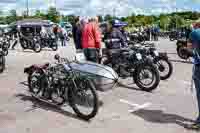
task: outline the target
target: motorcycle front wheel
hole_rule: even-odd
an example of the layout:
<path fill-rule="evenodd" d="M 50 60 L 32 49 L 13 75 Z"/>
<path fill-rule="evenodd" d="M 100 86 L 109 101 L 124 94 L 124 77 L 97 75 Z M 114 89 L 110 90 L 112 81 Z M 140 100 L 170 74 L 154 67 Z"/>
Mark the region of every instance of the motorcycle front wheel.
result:
<path fill-rule="evenodd" d="M 0 74 L 1 72 L 2 74 L 5 69 L 5 56 L 0 56 Z"/>
<path fill-rule="evenodd" d="M 52 48 L 53 51 L 57 51 L 58 49 L 58 45 L 55 43 L 53 43 L 51 48 Z"/>
<path fill-rule="evenodd" d="M 171 77 L 171 76 L 173 72 L 173 66 L 171 62 L 167 59 L 166 58 L 158 57 L 160 58 L 156 59 L 154 63 L 155 63 L 159 71 L 160 77 L 161 80 L 165 80 Z"/>
<path fill-rule="evenodd" d="M 37 53 L 41 52 L 42 49 L 40 43 L 35 43 L 33 50 Z"/>
<path fill-rule="evenodd" d="M 79 117 L 85 120 L 89 120 L 96 116 L 97 112 L 98 114 L 99 103 L 98 96 L 96 92 L 96 89 L 92 81 L 88 79 L 76 79 L 75 81 L 76 85 L 74 85 L 78 88 L 74 88 L 68 89 L 68 98 L 70 106 L 72 107 L 74 111 L 77 115 Z"/>
<path fill-rule="evenodd" d="M 140 67 L 137 67 L 133 76 L 133 78 L 137 86 L 141 89 L 145 91 L 150 92 L 157 88 L 160 82 L 160 76 L 158 70 L 156 66 L 152 64 L 144 63 L 145 64 L 138 66 Z"/>

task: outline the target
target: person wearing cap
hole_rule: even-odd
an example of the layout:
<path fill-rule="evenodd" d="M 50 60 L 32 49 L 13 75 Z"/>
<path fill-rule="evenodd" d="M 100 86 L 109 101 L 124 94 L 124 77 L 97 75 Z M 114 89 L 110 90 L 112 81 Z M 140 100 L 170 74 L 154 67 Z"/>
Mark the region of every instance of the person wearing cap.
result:
<path fill-rule="evenodd" d="M 76 50 L 77 49 L 82 49 L 81 42 L 80 43 L 81 39 L 79 28 L 80 30 L 80 17 L 79 16 L 75 18 L 75 21 L 72 26 L 72 30 L 73 38 Z"/>
<path fill-rule="evenodd" d="M 82 37 L 82 45 L 84 54 L 86 58 L 86 60 L 94 62 L 99 63 L 99 57 L 101 53 L 100 50 L 101 52 L 101 35 L 98 23 L 98 19 L 99 18 L 95 17 L 91 19 L 90 19 L 89 23 L 85 24 L 84 28 L 83 26 Z"/>
<path fill-rule="evenodd" d="M 109 24 L 107 31 L 107 33 L 105 35 L 104 40 L 113 40 L 108 43 L 106 43 L 106 48 L 111 49 L 118 49 L 124 47 L 126 47 L 127 46 L 126 41 L 127 43 L 126 38 L 123 34 L 120 29 L 120 21 L 118 20 L 113 20 L 111 23 L 111 27 Z"/>
<path fill-rule="evenodd" d="M 188 47 L 190 49 L 192 49 L 193 63 L 194 64 L 193 67 L 193 76 L 192 76 L 194 81 L 195 89 L 196 87 L 196 92 L 198 107 L 198 111 L 199 115 L 196 120 L 194 124 L 190 125 L 189 124 L 189 128 L 197 130 L 200 130 L 200 26 L 198 25 L 193 25 L 193 29 L 191 33 L 190 34 L 189 38 Z"/>
<path fill-rule="evenodd" d="M 104 40 L 106 47 L 108 50 L 108 56 L 111 56 L 111 54 L 113 51 L 118 52 L 121 48 L 125 48 L 128 47 L 127 42 L 126 36 L 124 35 L 123 34 L 120 29 L 121 26 L 120 21 L 116 20 L 113 20 L 111 23 L 111 25 L 108 25 L 107 32 L 105 35 Z M 128 76 L 129 75 L 129 71 L 128 73 L 123 67 L 120 67 L 121 64 L 120 65 L 117 61 L 116 64 L 116 66 L 114 66 L 120 68 L 120 77 L 124 77 L 124 78 Z"/>

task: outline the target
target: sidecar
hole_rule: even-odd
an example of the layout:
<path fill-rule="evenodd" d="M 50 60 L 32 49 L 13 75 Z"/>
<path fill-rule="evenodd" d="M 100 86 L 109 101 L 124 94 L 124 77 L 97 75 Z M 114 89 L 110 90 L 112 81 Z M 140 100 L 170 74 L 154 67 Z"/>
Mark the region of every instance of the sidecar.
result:
<path fill-rule="evenodd" d="M 113 89 L 115 87 L 118 81 L 118 77 L 119 78 L 117 74 L 112 68 L 102 65 L 95 63 L 84 61 L 86 62 L 81 62 L 75 61 L 77 62 L 73 62 L 69 65 L 71 66 L 73 70 L 80 72 L 87 75 L 92 78 L 93 81 L 97 90 L 104 92 Z"/>

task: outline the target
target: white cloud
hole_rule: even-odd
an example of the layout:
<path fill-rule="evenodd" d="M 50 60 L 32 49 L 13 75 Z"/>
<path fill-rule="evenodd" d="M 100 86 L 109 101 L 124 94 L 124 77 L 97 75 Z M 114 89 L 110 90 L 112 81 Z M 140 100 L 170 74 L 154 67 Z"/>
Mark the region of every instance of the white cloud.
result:
<path fill-rule="evenodd" d="M 31 9 L 33 10 L 40 9 L 47 10 L 50 5 L 55 5 L 59 11 L 60 10 L 63 14 L 75 14 L 85 16 L 89 16 L 99 14 L 114 14 L 114 9 L 116 9 L 115 11 L 116 15 L 120 16 L 124 16 L 129 15 L 133 13 L 140 14 L 158 14 L 164 12 L 166 13 L 169 12 L 175 11 L 175 8 L 178 8 L 180 10 L 190 10 L 194 7 L 191 4 L 184 7 L 182 3 L 191 3 L 191 0 L 29 0 L 29 4 Z M 0 0 L 0 6 L 2 7 L 1 10 L 17 9 L 18 11 L 22 10 L 21 11 L 26 9 L 26 1 L 24 0 Z M 200 10 L 200 5 L 199 7 L 195 7 L 194 10 Z"/>

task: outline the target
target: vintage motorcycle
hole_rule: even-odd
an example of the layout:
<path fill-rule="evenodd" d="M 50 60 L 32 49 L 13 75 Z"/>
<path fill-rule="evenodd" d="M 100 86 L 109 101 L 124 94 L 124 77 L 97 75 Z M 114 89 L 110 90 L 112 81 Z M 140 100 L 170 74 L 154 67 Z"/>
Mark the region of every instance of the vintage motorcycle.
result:
<path fill-rule="evenodd" d="M 177 44 L 177 48 L 176 51 L 177 49 L 177 53 L 180 58 L 185 60 L 189 59 L 190 55 L 184 50 L 187 48 L 187 40 L 182 40 L 178 39 L 180 40 L 177 40 L 176 46 Z"/>
<path fill-rule="evenodd" d="M 49 36 L 44 38 L 40 37 L 41 47 L 43 48 L 47 47 L 52 49 L 53 51 L 57 51 L 58 47 L 57 40 L 55 36 L 56 35 L 49 35 Z"/>
<path fill-rule="evenodd" d="M 133 77 L 133 81 L 135 82 L 138 87 L 145 91 L 147 91 L 149 92 L 157 88 L 158 84 L 159 86 L 160 78 L 159 73 L 157 68 L 149 58 L 143 58 L 143 56 L 138 52 L 130 49 L 124 48 L 126 49 L 113 49 L 111 50 L 107 49 L 103 52 L 103 56 L 101 60 L 101 63 L 108 66 L 112 67 L 121 77 L 123 75 L 122 72 L 123 71 L 124 71 L 128 74 L 126 76 L 127 78 L 131 76 Z"/>
<path fill-rule="evenodd" d="M 5 63 L 6 61 L 5 56 L 3 52 L 4 51 L 0 51 L 0 73 L 4 73 L 3 72 L 5 69 Z"/>
<path fill-rule="evenodd" d="M 98 96 L 96 92 L 96 89 L 91 78 L 86 74 L 75 70 L 74 69 L 71 64 L 73 62 L 69 62 L 67 58 L 62 58 L 56 54 L 55 58 L 58 62 L 55 64 L 50 64 L 48 63 L 44 65 L 33 65 L 24 69 L 24 72 L 28 74 L 28 82 L 29 90 L 33 97 L 34 97 L 40 100 L 57 106 L 61 106 L 68 101 L 70 106 L 73 108 L 74 112 L 76 112 L 77 116 L 85 120 L 88 120 L 96 116 L 97 112 L 98 112 L 99 104 Z"/>
<path fill-rule="evenodd" d="M 156 65 L 159 71 L 160 76 L 161 80 L 165 80 L 169 78 L 170 78 L 171 74 L 172 76 L 173 70 L 173 66 L 166 53 L 159 53 L 156 49 L 154 44 L 151 43 L 147 44 L 147 43 L 144 45 L 145 44 L 141 45 L 133 45 L 131 48 L 132 50 L 137 51 L 144 57 L 142 58 L 148 57 L 152 59 L 154 64 Z"/>

